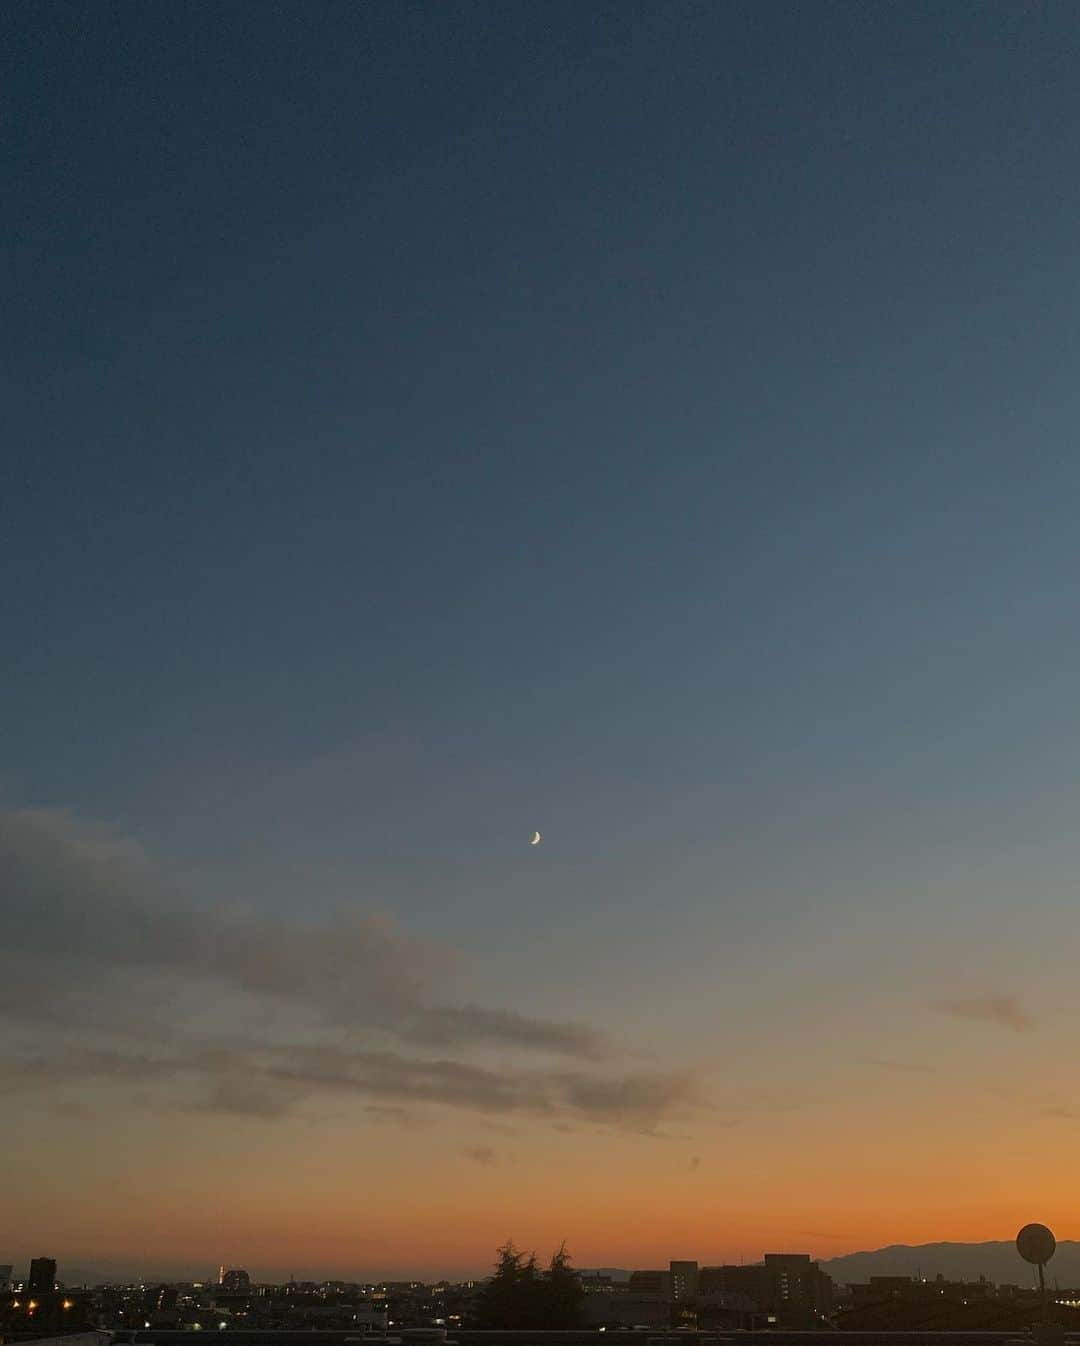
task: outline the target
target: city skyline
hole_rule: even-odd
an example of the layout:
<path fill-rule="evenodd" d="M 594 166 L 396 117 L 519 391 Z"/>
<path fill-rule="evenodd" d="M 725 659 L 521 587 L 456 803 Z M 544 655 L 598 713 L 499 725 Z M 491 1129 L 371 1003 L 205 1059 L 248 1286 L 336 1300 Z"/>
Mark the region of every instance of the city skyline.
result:
<path fill-rule="evenodd" d="M 224 5 L 8 1 L 0 10 L 6 69 L 5 470 L 0 513 L 0 1138 L 11 1254 L 51 1250 L 64 1264 L 190 1268 L 232 1252 L 243 1267 L 476 1274 L 509 1235 L 531 1249 L 569 1243 L 578 1264 L 648 1267 L 684 1257 L 725 1264 L 754 1249 L 808 1249 L 821 1258 L 885 1244 L 1001 1238 L 1036 1214 L 1066 1239 L 1078 1231 L 1075 925 L 1080 848 L 1078 517 L 1080 6 L 681 0 Z"/>
<path fill-rule="evenodd" d="M 576 1271 L 564 1247 L 539 1263 L 508 1244 L 500 1249 L 491 1277 L 462 1284 L 408 1280 L 353 1284 L 344 1281 L 257 1283 L 244 1268 L 221 1269 L 212 1283 L 99 1284 L 92 1288 L 66 1288 L 54 1282 L 55 1262 L 39 1258 L 27 1283 L 0 1288 L 0 1325 L 7 1333 L 120 1332 L 124 1341 L 145 1340 L 145 1331 L 177 1343 L 199 1329 L 224 1334 L 219 1341 L 254 1341 L 258 1334 L 309 1341 L 314 1330 L 329 1340 L 340 1340 L 346 1333 L 383 1340 L 390 1333 L 442 1340 L 450 1332 L 475 1334 L 526 1329 L 543 1339 L 564 1340 L 568 1330 L 589 1341 L 598 1331 L 627 1334 L 649 1329 L 707 1334 L 732 1331 L 905 1332 L 947 1341 L 958 1330 L 1000 1334 L 1030 1329 L 1051 1314 L 1056 1335 L 1077 1326 L 1080 1290 L 1063 1287 L 1047 1299 L 1040 1286 L 997 1283 L 981 1274 L 977 1280 L 888 1274 L 841 1282 L 806 1254 L 766 1254 L 754 1265 L 703 1266 L 692 1260 L 674 1260 L 666 1268 L 638 1269 L 623 1275 Z M 1025 1256 L 1053 1245 L 1053 1236 L 1041 1225 L 1031 1225 L 1014 1241 L 1011 1273 L 1024 1238 Z"/>
<path fill-rule="evenodd" d="M 1018 1259 L 1015 1240 L 998 1240 L 980 1244 L 893 1245 L 828 1259 L 804 1251 L 762 1252 L 734 1263 L 712 1263 L 695 1259 L 668 1259 L 661 1268 L 593 1267 L 575 1265 L 572 1254 L 564 1247 L 576 1275 L 601 1288 L 608 1283 L 619 1289 L 647 1283 L 640 1278 L 667 1276 L 664 1292 L 674 1300 L 696 1296 L 699 1273 L 767 1267 L 771 1263 L 797 1263 L 826 1268 L 837 1285 L 864 1284 L 875 1279 L 891 1281 L 968 1283 L 1017 1288 L 1038 1289 L 1036 1269 Z M 261 1274 L 237 1263 L 221 1262 L 206 1275 L 138 1276 L 95 1282 L 100 1285 L 185 1285 L 239 1295 L 265 1288 L 293 1288 L 310 1292 L 346 1288 L 369 1290 L 393 1286 L 453 1284 L 477 1287 L 490 1276 L 504 1248 L 492 1250 L 492 1264 L 458 1282 L 441 1275 L 427 1280 L 405 1273 L 383 1276 L 309 1276 Z M 0 1264 L 0 1291 L 10 1291 L 13 1283 L 25 1293 L 43 1293 L 54 1283 L 69 1290 L 88 1284 L 85 1268 L 69 1270 L 55 1257 L 26 1258 L 27 1276 L 18 1275 L 19 1263 Z M 1080 1279 L 1080 1240 L 1060 1242 L 1052 1258 L 1055 1270 L 1052 1279 L 1061 1282 L 1056 1269 L 1064 1270 L 1066 1287 L 1073 1277 Z M 917 1260 L 905 1272 L 889 1260 L 899 1256 Z M 522 1256 L 536 1256 L 536 1251 L 521 1247 Z"/>
<path fill-rule="evenodd" d="M 490 1250 L 488 1263 L 449 1274 L 420 1275 L 415 1266 L 400 1266 L 364 1275 L 355 1266 L 344 1275 L 341 1268 L 318 1267 L 301 1261 L 286 1274 L 279 1268 L 257 1267 L 242 1257 L 208 1267 L 205 1261 L 182 1265 L 117 1265 L 107 1268 L 91 1257 L 84 1265 L 51 1257 L 57 1281 L 69 1288 L 85 1284 L 124 1283 L 189 1283 L 210 1287 L 230 1287 L 235 1276 L 247 1277 L 252 1285 L 375 1285 L 385 1282 L 476 1283 L 489 1276 L 499 1249 Z M 1037 1286 L 1035 1269 L 1018 1262 L 1014 1240 L 994 1240 L 980 1243 L 945 1242 L 921 1245 L 899 1245 L 829 1254 L 800 1249 L 797 1254 L 825 1267 L 838 1282 L 858 1282 L 876 1275 L 905 1276 L 915 1280 L 938 1277 L 957 1281 L 987 1279 L 991 1282 Z M 663 1255 L 655 1259 L 656 1264 L 675 1268 L 685 1265 L 714 1269 L 726 1265 L 761 1266 L 767 1257 L 791 1255 L 793 1248 L 751 1253 L 742 1248 L 735 1259 L 695 1256 L 689 1264 Z M 1080 1285 L 1080 1240 L 1059 1240 L 1053 1263 L 1055 1280 Z M 573 1258 L 580 1275 L 606 1275 L 622 1281 L 642 1272 L 642 1267 L 585 1264 Z M 41 1259 L 28 1256 L 0 1267 L 0 1291 L 5 1275 L 19 1282 L 19 1265 L 31 1266 Z M 530 1245 L 522 1243 L 522 1251 L 530 1252 Z"/>

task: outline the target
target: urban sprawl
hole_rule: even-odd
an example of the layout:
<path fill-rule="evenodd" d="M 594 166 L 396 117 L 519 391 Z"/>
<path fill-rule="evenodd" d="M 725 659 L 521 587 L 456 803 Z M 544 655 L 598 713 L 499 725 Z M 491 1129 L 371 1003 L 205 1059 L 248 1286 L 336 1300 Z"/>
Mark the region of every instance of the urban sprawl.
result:
<path fill-rule="evenodd" d="M 1037 1290 L 1027 1285 L 947 1280 L 940 1276 L 872 1276 L 864 1283 L 839 1285 L 807 1254 L 766 1254 L 760 1263 L 706 1267 L 694 1261 L 672 1261 L 667 1268 L 615 1273 L 568 1270 L 572 1281 L 572 1325 L 584 1330 L 697 1330 L 1012 1331 L 1033 1324 L 1045 1310 Z M 426 1283 L 418 1281 L 256 1283 L 243 1268 L 224 1269 L 202 1282 L 100 1284 L 94 1287 L 65 1285 L 53 1258 L 34 1258 L 25 1277 L 13 1277 L 13 1267 L 0 1265 L 0 1341 L 104 1330 L 129 1340 L 150 1341 L 146 1333 L 323 1330 L 359 1337 L 411 1334 L 434 1339 L 492 1325 L 490 1280 Z M 1052 1289 L 1047 1307 L 1056 1322 L 1080 1331 L 1080 1291 Z"/>

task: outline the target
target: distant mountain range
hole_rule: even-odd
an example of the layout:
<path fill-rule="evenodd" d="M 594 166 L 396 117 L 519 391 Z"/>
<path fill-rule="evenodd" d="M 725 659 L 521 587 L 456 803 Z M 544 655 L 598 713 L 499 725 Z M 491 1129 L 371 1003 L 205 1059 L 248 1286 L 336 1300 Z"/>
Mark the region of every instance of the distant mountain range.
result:
<path fill-rule="evenodd" d="M 975 1281 L 981 1276 L 994 1283 L 1026 1285 L 1033 1283 L 1038 1273 L 1019 1257 L 1012 1240 L 971 1244 L 961 1243 L 936 1243 L 912 1246 L 894 1245 L 873 1251 L 864 1251 L 820 1261 L 821 1268 L 840 1284 L 865 1282 L 873 1275 L 900 1275 L 932 1279 L 941 1273 L 947 1280 Z M 1072 1288 L 1080 1285 L 1080 1241 L 1060 1241 L 1047 1269 L 1049 1283 Z"/>

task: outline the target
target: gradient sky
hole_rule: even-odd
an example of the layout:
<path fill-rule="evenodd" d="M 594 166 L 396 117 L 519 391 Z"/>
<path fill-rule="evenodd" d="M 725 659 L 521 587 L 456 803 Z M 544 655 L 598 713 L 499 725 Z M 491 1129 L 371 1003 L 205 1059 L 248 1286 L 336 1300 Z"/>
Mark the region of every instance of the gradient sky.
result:
<path fill-rule="evenodd" d="M 544 1252 L 565 1236 L 580 1265 L 755 1257 L 768 1247 L 832 1255 L 895 1241 L 1008 1238 L 1029 1218 L 1079 1234 L 1076 935 L 1080 850 L 1080 171 L 1080 10 L 1074 4 L 698 3 L 8 3 L 0 11 L 4 135 L 0 734 L 0 1146 L 8 1262 L 47 1252 L 79 1267 L 203 1271 L 226 1261 L 261 1275 L 475 1274 L 507 1236 Z"/>

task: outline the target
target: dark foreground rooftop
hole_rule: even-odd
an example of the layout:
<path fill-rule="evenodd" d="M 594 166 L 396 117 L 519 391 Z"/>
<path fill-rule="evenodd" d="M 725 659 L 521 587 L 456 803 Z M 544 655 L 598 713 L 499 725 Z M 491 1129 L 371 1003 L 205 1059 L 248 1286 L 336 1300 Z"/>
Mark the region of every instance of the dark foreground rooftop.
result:
<path fill-rule="evenodd" d="M 464 1330 L 449 1332 L 445 1346 L 557 1346 L 745 1346 L 749 1337 L 758 1346 L 849 1346 L 1008 1346 L 1035 1343 L 1030 1333 L 1011 1331 L 967 1331 L 945 1332 L 921 1331 L 794 1331 L 782 1330 L 701 1332 L 605 1331 L 488 1331 Z M 282 1331 L 253 1329 L 201 1332 L 196 1337 L 210 1336 L 214 1346 L 324 1346 L 377 1346 L 384 1342 L 389 1346 L 409 1346 L 411 1333 L 381 1337 L 345 1331 Z M 117 1346 L 195 1346 L 192 1332 L 144 1330 L 112 1334 Z M 1058 1346 L 1080 1346 L 1080 1332 L 1068 1332 L 1055 1337 Z"/>

